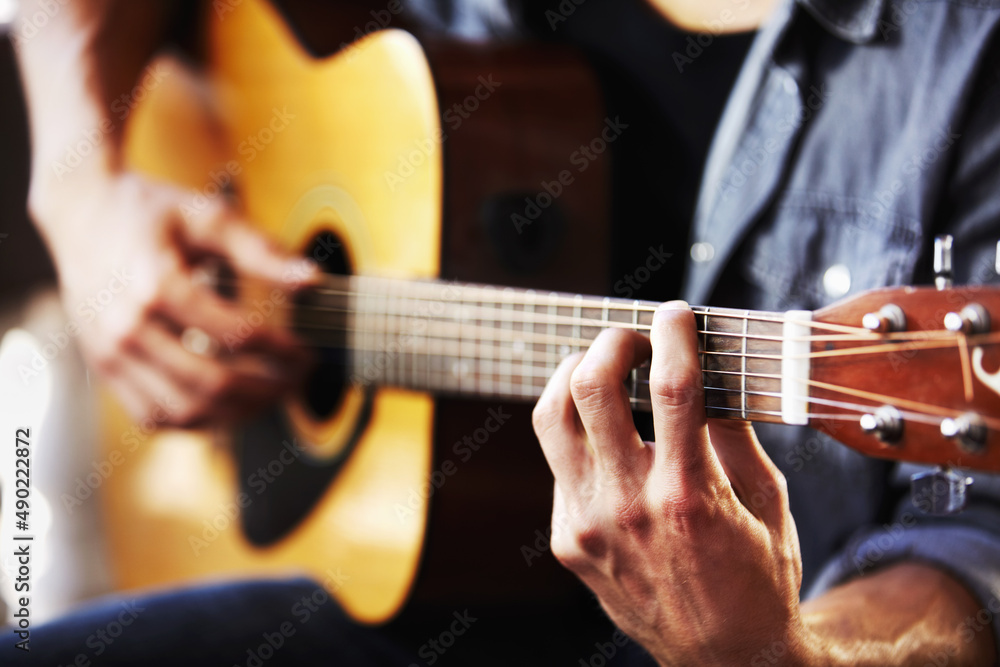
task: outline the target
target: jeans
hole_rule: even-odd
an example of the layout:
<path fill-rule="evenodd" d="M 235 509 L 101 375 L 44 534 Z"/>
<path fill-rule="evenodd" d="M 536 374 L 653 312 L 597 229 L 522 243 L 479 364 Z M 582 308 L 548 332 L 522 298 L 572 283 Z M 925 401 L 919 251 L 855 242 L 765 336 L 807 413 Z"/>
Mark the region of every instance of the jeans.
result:
<path fill-rule="evenodd" d="M 31 629 L 29 653 L 16 649 L 14 628 L 5 628 L 0 635 L 0 665 L 76 666 L 253 667 L 329 665 L 339 667 L 370 666 L 421 667 L 459 665 L 477 667 L 508 665 L 638 666 L 655 664 L 602 615 L 595 599 L 587 610 L 568 609 L 562 614 L 529 608 L 503 609 L 471 605 L 467 608 L 409 608 L 396 620 L 377 628 L 354 624 L 321 586 L 305 578 L 288 581 L 256 581 L 208 585 L 168 592 L 110 597 L 90 604 L 62 618 Z"/>

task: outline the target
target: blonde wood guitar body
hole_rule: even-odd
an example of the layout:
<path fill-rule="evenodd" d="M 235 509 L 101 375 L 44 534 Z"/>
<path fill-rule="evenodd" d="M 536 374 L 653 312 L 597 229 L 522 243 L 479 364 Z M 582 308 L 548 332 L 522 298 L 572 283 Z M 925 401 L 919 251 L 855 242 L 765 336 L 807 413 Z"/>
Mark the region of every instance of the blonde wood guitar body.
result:
<path fill-rule="evenodd" d="M 434 80 L 423 46 L 409 33 L 393 29 L 374 33 L 331 58 L 319 60 L 307 55 L 273 7 L 263 0 L 246 0 L 222 17 L 206 16 L 205 69 L 196 75 L 177 59 L 160 59 L 161 81 L 130 117 L 126 140 L 130 165 L 153 176 L 193 189 L 195 207 L 232 189 L 248 219 L 291 249 L 305 253 L 317 235 L 330 230 L 339 240 L 354 273 L 419 278 L 441 275 L 445 207 L 455 219 L 476 210 L 475 189 L 444 188 L 444 157 L 473 164 L 488 157 L 454 140 L 442 149 L 441 83 Z M 288 437 L 274 438 L 263 473 L 241 469 L 231 434 L 158 429 L 154 423 L 132 424 L 108 395 L 103 430 L 107 459 L 121 462 L 102 488 L 111 560 L 119 588 L 160 587 L 209 579 L 305 574 L 324 584 L 349 614 L 361 622 L 383 622 L 399 611 L 413 587 L 421 561 L 427 518 L 426 501 L 402 518 L 399 507 L 414 508 L 412 490 L 424 487 L 431 473 L 436 404 L 428 394 L 388 388 L 368 393 L 347 385 L 333 414 L 320 419 L 297 397 L 283 405 Z M 309 512 L 274 539 L 256 542 L 247 537 L 243 518 L 267 501 L 272 478 L 281 481 L 292 443 L 318 462 L 340 461 L 340 466 Z M 491 158 L 509 164 L 526 159 L 548 132 L 544 126 L 527 140 L 513 141 L 484 115 L 459 130 L 469 137 L 499 132 Z M 574 145 L 557 141 L 550 164 L 515 171 L 520 184 L 485 176 L 481 189 L 531 190 L 564 167 Z M 582 258 L 597 290 L 607 274 L 599 261 L 588 261 L 584 246 L 603 244 L 600 233 L 566 243 L 564 266 Z M 584 122 L 564 114 L 553 119 L 585 138 L 600 136 L 601 117 Z M 568 197 L 569 213 L 605 220 L 604 199 L 580 203 Z M 597 192 L 606 174 L 597 166 L 580 178 L 580 192 Z M 522 118 L 526 112 L 496 99 L 493 105 L 510 117 Z M 452 80 L 475 89 L 480 72 L 467 71 Z M 537 88 L 535 97 L 562 96 L 558 86 Z M 248 303 L 266 303 L 268 294 L 241 294 Z M 464 256 L 453 265 L 490 264 Z M 533 539 L 534 524 L 521 528 L 525 537 Z M 557 261 L 550 273 L 562 275 Z"/>

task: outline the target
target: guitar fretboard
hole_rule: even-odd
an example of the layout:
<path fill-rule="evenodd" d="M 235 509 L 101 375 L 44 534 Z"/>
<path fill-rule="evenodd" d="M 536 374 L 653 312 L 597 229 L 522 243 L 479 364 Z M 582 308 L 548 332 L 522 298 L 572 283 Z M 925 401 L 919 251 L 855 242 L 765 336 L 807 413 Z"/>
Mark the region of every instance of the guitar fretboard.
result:
<path fill-rule="evenodd" d="M 587 349 L 602 330 L 614 326 L 648 334 L 658 303 L 496 287 L 351 276 L 333 278 L 296 311 L 296 328 L 315 344 L 346 348 L 350 382 L 365 385 L 385 385 L 449 394 L 531 401 L 538 398 L 558 364 L 568 356 Z M 778 313 L 696 307 L 708 416 L 782 422 L 782 361 L 785 319 Z M 648 364 L 632 371 L 624 384 L 635 409 L 650 410 Z"/>

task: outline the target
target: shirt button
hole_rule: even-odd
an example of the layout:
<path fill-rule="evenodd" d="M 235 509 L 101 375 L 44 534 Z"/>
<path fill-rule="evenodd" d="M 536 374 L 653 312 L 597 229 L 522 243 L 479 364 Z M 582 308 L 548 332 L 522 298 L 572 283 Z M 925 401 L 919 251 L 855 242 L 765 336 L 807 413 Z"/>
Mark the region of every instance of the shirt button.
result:
<path fill-rule="evenodd" d="M 715 253 L 714 247 L 709 242 L 695 242 L 690 249 L 690 254 L 693 260 L 698 263 L 703 263 L 711 261 L 714 257 Z"/>
<path fill-rule="evenodd" d="M 823 279 L 823 288 L 827 295 L 833 298 L 838 298 L 844 296 L 850 291 L 851 285 L 851 275 L 847 266 L 843 264 L 836 264 L 829 267 L 824 274 Z"/>

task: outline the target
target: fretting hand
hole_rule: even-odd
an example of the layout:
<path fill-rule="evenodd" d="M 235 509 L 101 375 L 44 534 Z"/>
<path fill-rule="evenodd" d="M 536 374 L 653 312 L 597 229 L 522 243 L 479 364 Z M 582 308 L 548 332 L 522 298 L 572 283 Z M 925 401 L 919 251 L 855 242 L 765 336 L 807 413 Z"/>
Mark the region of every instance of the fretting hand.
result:
<path fill-rule="evenodd" d="M 801 562 L 795 526 L 788 507 L 784 478 L 765 454 L 748 423 L 706 420 L 694 316 L 684 302 L 671 302 L 656 311 L 650 339 L 631 331 L 614 329 L 603 332 L 586 353 L 565 360 L 550 381 L 534 412 L 535 429 L 556 479 L 552 547 L 554 555 L 594 591 L 612 620 L 649 650 L 664 665 L 750 664 L 755 655 L 779 643 L 790 661 L 804 649 L 805 630 L 799 615 Z M 656 443 L 643 443 L 634 426 L 624 381 L 633 368 L 651 357 L 650 388 Z"/>

